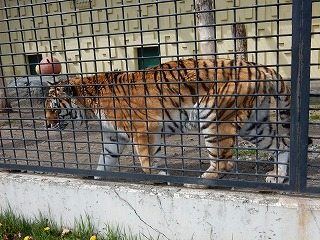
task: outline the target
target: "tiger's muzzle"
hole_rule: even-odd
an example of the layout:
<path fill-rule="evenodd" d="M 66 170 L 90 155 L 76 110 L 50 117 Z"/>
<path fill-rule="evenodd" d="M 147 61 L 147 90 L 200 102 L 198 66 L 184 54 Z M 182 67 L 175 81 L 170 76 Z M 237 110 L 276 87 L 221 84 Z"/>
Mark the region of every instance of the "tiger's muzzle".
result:
<path fill-rule="evenodd" d="M 48 110 L 47 109 L 46 115 L 46 119 L 44 124 L 47 129 L 59 130 L 63 130 L 67 127 L 68 123 L 69 122 L 64 121 L 59 119 L 59 115 L 56 111 Z"/>

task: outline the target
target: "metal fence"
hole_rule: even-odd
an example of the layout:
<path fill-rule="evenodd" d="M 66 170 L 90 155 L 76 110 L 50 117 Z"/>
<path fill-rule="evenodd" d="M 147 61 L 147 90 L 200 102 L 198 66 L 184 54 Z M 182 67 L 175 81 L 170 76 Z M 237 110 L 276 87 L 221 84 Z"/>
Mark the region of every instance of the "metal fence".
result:
<path fill-rule="evenodd" d="M 262 1 L 213 1 L 212 10 L 199 12 L 196 1 L 144 1 L 140 0 L 70 1 L 33 0 L 29 1 L 3 0 L 0 4 L 0 28 L 1 78 L 0 91 L 2 103 L 0 117 L 0 168 L 4 170 L 15 170 L 39 173 L 68 174 L 79 176 L 138 181 L 167 182 L 174 184 L 200 184 L 223 187 L 252 188 L 260 190 L 279 190 L 291 192 L 316 193 L 320 191 L 320 41 L 320 1 Z M 273 147 L 259 147 L 259 138 L 251 136 L 257 140 L 245 141 L 249 136 L 240 137 L 240 130 L 232 130 L 239 122 L 233 118 L 215 118 L 215 131 L 210 136 L 212 144 L 208 147 L 208 134 L 204 132 L 199 117 L 202 111 L 199 107 L 205 99 L 209 101 L 223 97 L 209 88 L 205 94 L 197 90 L 194 94 L 194 109 L 188 108 L 181 110 L 183 98 L 189 97 L 178 91 L 166 96 L 162 88 L 166 82 L 164 70 L 159 70 L 161 84 L 142 79 L 145 91 L 141 91 L 141 95 L 121 97 L 121 101 L 128 101 L 128 105 L 133 105 L 134 98 L 141 97 L 139 101 L 146 101 L 149 89 L 155 89 L 152 95 L 162 102 L 161 118 L 179 109 L 180 116 L 157 121 L 163 126 L 177 125 L 180 132 L 173 135 L 165 134 L 166 130 L 160 129 L 151 136 L 147 127 L 143 134 L 149 139 L 141 144 L 131 137 L 124 141 L 118 139 L 125 135 L 139 134 L 138 130 L 133 128 L 135 121 L 130 114 L 136 110 L 134 106 L 125 113 L 131 125 L 128 130 L 118 129 L 118 135 L 104 129 L 102 125 L 119 124 L 120 118 L 108 119 L 102 114 L 96 119 L 87 118 L 81 126 L 75 125 L 75 119 L 63 130 L 53 130 L 44 126 L 48 109 L 45 103 L 49 89 L 48 81 L 55 83 L 79 75 L 83 79 L 87 76 L 108 76 L 107 72 L 117 71 L 126 78 L 135 71 L 146 78 L 147 68 L 162 64 L 162 68 L 167 67 L 166 62 L 191 58 L 200 59 L 213 55 L 217 58 L 235 59 L 242 53 L 248 60 L 277 71 L 282 75 L 284 81 L 291 86 L 291 124 L 289 136 L 284 133 L 280 126 L 283 122 L 280 117 L 284 109 L 277 102 L 271 102 L 270 119 L 275 131 L 275 136 L 269 136 L 270 132 L 259 136 L 273 138 L 277 147 L 290 136 L 290 149 Z M 156 154 L 160 160 L 159 169 L 171 175 L 144 174 L 139 158 L 143 155 L 136 150 L 139 144 L 148 149 L 157 148 Z M 212 171 L 216 178 L 199 178 L 210 165 L 210 160 L 217 160 L 216 164 L 227 163 L 229 159 L 219 157 L 221 139 L 231 137 L 235 143 L 223 149 L 233 153 L 233 167 L 227 171 L 218 167 Z M 203 36 L 199 32 L 203 29 L 198 18 L 201 13 L 212 13 L 214 23 L 207 27 L 214 30 L 212 41 L 216 50 L 215 54 L 198 51 L 204 43 Z M 284 181 L 264 182 L 274 165 L 281 166 L 280 155 L 290 152 L 288 171 Z M 36 65 L 45 57 L 58 59 L 62 67 L 61 73 L 36 75 Z M 210 68 L 217 73 L 211 80 L 216 83 L 220 69 L 241 72 L 244 66 L 235 64 L 227 68 L 216 63 Z M 139 110 L 148 127 L 156 121 L 146 113 L 157 106 L 152 105 Z M 117 105 L 120 97 L 109 95 L 98 99 L 97 109 L 104 100 Z M 110 157 L 114 160 L 111 167 L 98 165 L 98 159 Z M 128 88 L 136 84 L 127 81 L 110 85 L 114 88 Z M 228 94 L 238 103 L 245 94 L 236 90 Z M 234 117 L 242 109 L 232 105 L 222 110 L 231 111 Z M 190 131 L 184 131 L 181 126 L 191 121 L 196 127 Z M 267 108 L 264 104 L 259 112 L 257 103 L 250 109 L 258 115 Z M 198 90 L 203 83 L 198 69 L 195 79 Z M 263 122 L 256 117 L 252 126 L 258 131 Z M 215 112 L 222 111 L 215 105 L 207 105 L 206 111 Z M 100 85 L 96 83 L 91 86 L 99 92 L 99 87 L 111 87 L 106 82 Z M 182 111 L 195 113 L 195 120 L 182 115 Z M 180 89 L 184 80 L 180 75 L 174 83 Z M 248 71 L 258 71 L 261 66 L 249 64 Z M 242 27 L 241 35 L 237 35 L 234 30 L 238 26 Z M 162 139 L 161 143 L 156 143 L 151 139 L 155 136 Z M 227 123 L 225 128 L 217 129 L 221 121 Z M 238 76 L 223 81 L 238 82 Z M 193 70 L 178 65 L 181 71 Z M 114 107 L 113 112 L 123 113 Z M 99 172 L 96 167 L 108 170 Z M 144 156 L 150 160 L 150 152 Z M 260 80 L 252 80 L 256 85 Z M 281 173 L 274 171 L 275 177 Z M 90 110 L 89 106 L 81 110 Z M 154 170 L 150 162 L 150 170 Z"/>

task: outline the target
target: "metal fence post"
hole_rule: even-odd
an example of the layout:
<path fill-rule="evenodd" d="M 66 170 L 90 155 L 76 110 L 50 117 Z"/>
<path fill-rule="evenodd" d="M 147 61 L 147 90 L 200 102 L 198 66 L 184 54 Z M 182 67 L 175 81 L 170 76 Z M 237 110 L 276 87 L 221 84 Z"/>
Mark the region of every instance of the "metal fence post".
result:
<path fill-rule="evenodd" d="M 304 0 L 300 1 L 293 1 L 292 10 L 292 45 L 291 88 L 292 92 L 291 97 L 291 108 L 290 157 L 290 186 L 293 191 L 302 191 L 305 189 L 307 182 L 307 166 L 308 144 L 309 103 L 310 83 L 310 68 L 311 34 L 312 4 L 312 0 Z"/>

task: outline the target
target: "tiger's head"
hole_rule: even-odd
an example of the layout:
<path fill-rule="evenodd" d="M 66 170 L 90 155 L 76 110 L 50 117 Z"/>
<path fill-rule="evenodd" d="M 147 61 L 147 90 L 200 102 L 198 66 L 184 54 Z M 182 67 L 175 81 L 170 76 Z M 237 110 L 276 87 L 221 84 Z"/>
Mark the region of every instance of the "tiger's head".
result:
<path fill-rule="evenodd" d="M 80 117 L 82 118 L 82 114 L 79 115 L 79 110 L 77 106 L 73 97 L 73 93 L 71 85 L 69 85 L 67 81 L 61 81 L 57 83 L 53 83 L 47 82 L 50 86 L 49 92 L 47 98 L 45 102 L 45 127 L 54 129 L 61 130 L 65 129 L 68 124 L 72 121 L 78 122 Z"/>

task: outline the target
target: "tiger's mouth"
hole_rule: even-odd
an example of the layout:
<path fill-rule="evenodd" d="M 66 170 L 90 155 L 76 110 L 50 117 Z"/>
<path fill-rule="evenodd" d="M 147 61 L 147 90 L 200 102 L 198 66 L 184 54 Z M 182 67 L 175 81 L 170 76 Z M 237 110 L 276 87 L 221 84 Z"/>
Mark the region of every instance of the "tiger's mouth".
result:
<path fill-rule="evenodd" d="M 51 124 L 47 124 L 47 129 L 59 130 L 60 131 L 64 130 L 67 126 L 68 124 L 67 122 L 59 121 L 57 123 Z"/>

